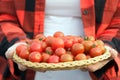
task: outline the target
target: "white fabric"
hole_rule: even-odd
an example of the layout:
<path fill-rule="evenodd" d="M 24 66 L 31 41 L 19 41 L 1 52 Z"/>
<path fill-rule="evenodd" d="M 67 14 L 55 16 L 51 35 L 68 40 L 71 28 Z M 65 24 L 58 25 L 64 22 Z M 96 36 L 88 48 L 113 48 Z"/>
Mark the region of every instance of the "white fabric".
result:
<path fill-rule="evenodd" d="M 70 16 L 81 17 L 80 4 L 80 0 L 46 0 L 46 5 L 45 9 L 46 15 L 51 15 L 64 16 Z"/>
<path fill-rule="evenodd" d="M 53 35 L 53 33 L 57 31 L 61 31 L 64 32 L 65 35 L 69 35 L 69 34 L 73 35 L 84 36 L 83 25 L 81 19 L 81 14 L 79 6 L 80 6 L 80 2 L 79 1 L 81 0 L 46 0 L 46 6 L 45 10 L 46 14 L 45 18 L 45 22 L 44 35 L 48 36 L 49 35 Z M 63 70 L 61 71 L 54 71 L 40 72 L 36 72 L 35 79 L 36 80 L 91 80 L 89 75 L 88 72 L 83 72 L 79 70 Z"/>
<path fill-rule="evenodd" d="M 44 73 L 42 72 L 37 72 L 35 78 L 35 80 L 91 80 L 89 76 L 88 72 L 83 72 L 79 70 L 66 70 L 62 71 L 48 71 Z"/>
<path fill-rule="evenodd" d="M 47 15 L 45 18 L 45 22 L 44 35 L 47 35 L 45 36 L 49 35 L 53 35 L 53 33 L 57 31 L 62 31 L 65 35 L 69 35 L 72 34 L 70 35 L 84 36 L 83 24 L 82 23 L 81 18 L 71 17 L 56 16 Z"/>

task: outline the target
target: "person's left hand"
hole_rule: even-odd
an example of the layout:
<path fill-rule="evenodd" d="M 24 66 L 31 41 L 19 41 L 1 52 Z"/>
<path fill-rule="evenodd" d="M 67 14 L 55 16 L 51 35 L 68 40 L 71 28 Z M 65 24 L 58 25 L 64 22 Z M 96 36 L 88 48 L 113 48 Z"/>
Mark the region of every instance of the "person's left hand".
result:
<path fill-rule="evenodd" d="M 100 69 L 104 66 L 109 62 L 115 58 L 116 56 L 117 58 L 118 52 L 116 50 L 106 45 L 106 48 L 107 46 L 111 54 L 110 58 L 107 59 L 103 61 L 95 63 L 96 64 L 91 64 L 87 66 L 82 67 L 81 70 L 84 71 L 88 71 L 92 72 L 96 71 Z"/>

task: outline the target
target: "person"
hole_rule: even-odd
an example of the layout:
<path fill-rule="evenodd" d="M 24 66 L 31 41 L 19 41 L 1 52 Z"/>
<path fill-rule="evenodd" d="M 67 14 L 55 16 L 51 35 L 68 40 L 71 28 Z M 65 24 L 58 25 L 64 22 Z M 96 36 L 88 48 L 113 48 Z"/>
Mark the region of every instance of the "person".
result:
<path fill-rule="evenodd" d="M 120 48 L 119 46 L 120 42 L 120 2 L 119 0 L 110 1 L 112 0 L 0 0 L 0 55 L 5 58 L 8 62 L 8 64 L 4 73 L 4 79 L 8 79 L 8 78 L 12 79 L 21 80 L 41 80 L 73 80 L 119 80 L 120 78 L 120 66 L 119 64 L 120 60 L 119 56 Z M 45 36 L 50 35 L 54 35 L 52 34 L 57 31 L 62 31 L 65 35 L 70 34 L 80 36 L 94 36 L 96 40 L 97 39 L 103 40 L 107 45 L 109 48 L 111 55 L 109 59 L 99 62 L 95 64 L 92 64 L 86 67 L 85 66 L 86 73 L 81 70 L 70 70 L 56 71 L 36 72 L 32 70 L 26 69 L 26 67 L 20 64 L 13 61 L 12 59 L 14 51 L 17 46 L 21 44 L 26 44 L 26 43 L 22 41 L 26 40 L 33 39 L 36 35 L 41 33 L 45 35 Z M 28 76 L 28 73 L 32 75 Z M 25 77 L 27 76 L 28 78 Z"/>

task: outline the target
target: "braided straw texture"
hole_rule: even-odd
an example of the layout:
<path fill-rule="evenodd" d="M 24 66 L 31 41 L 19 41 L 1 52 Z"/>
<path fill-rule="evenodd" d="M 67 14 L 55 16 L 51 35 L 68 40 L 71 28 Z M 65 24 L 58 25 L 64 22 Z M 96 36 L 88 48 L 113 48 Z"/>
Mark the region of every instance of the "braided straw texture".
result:
<path fill-rule="evenodd" d="M 41 63 L 43 62 L 39 63 L 35 62 L 34 63 L 29 61 L 24 60 L 26 59 L 21 59 L 19 56 L 18 57 L 16 53 L 14 53 L 13 58 L 14 61 L 18 63 L 20 63 L 25 66 L 29 68 L 30 69 L 37 71 L 42 71 L 47 70 L 45 71 L 52 70 L 68 70 L 75 69 L 79 69 L 83 66 L 85 66 L 91 64 L 98 63 L 96 62 L 102 61 L 109 58 L 111 55 L 108 49 L 107 48 L 106 46 L 106 52 L 103 54 L 99 56 L 85 60 L 76 61 L 68 62 L 53 63 Z"/>

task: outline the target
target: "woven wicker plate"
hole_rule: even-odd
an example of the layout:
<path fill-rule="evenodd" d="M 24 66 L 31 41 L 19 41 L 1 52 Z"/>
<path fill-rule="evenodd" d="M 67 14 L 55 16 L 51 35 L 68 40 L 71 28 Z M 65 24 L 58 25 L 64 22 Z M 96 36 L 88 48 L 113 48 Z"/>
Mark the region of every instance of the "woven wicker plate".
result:
<path fill-rule="evenodd" d="M 79 69 L 84 66 L 91 64 L 93 64 L 97 62 L 102 61 L 109 58 L 111 54 L 110 53 L 108 49 L 107 48 L 106 46 L 106 52 L 102 55 L 92 58 L 85 60 L 76 61 L 68 62 L 53 63 L 36 63 L 38 62 L 34 63 L 29 61 L 24 60 L 26 59 L 21 59 L 19 56 L 18 57 L 16 53 L 14 53 L 13 60 L 18 63 L 22 63 L 21 64 L 26 66 L 31 69 L 37 71 L 48 70 L 46 71 L 51 70 L 68 70 L 75 69 Z"/>

